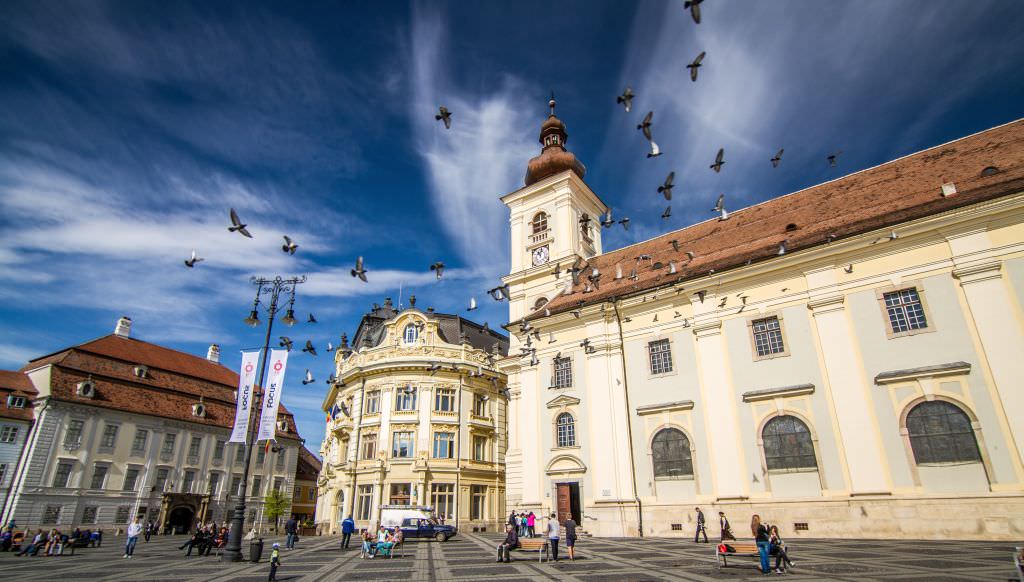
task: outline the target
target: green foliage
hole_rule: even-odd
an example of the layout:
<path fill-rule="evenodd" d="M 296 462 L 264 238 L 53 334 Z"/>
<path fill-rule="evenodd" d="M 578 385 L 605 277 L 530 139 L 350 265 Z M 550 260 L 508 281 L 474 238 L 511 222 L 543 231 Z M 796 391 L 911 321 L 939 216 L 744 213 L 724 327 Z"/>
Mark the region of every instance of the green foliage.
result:
<path fill-rule="evenodd" d="M 277 534 L 279 518 L 286 514 L 290 506 L 290 501 L 286 495 L 280 491 L 272 488 L 264 499 L 264 514 L 268 519 L 273 520 L 275 533 Z"/>

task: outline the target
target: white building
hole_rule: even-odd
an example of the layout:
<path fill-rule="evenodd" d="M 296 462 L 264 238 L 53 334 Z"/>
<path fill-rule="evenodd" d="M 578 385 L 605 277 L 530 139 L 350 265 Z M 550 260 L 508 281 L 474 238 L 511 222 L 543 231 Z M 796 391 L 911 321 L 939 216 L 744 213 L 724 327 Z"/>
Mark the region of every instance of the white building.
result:
<path fill-rule="evenodd" d="M 36 391 L 27 377 L 20 372 L 8 371 L 0 371 L 0 512 L 7 505 L 14 471 L 22 454 L 27 437 L 33 422 L 32 403 L 36 396 Z"/>

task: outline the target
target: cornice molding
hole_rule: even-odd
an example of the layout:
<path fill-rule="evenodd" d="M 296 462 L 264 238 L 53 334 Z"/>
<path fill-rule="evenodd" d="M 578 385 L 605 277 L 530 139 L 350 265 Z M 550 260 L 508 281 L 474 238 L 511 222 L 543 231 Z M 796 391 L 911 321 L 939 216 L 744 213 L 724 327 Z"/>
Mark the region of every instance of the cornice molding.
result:
<path fill-rule="evenodd" d="M 748 391 L 742 394 L 742 400 L 745 402 L 755 402 L 780 398 L 792 397 L 813 394 L 815 390 L 814 384 L 808 383 L 804 384 Z"/>
<path fill-rule="evenodd" d="M 694 409 L 694 401 L 690 400 L 678 401 L 640 406 L 636 408 L 636 414 L 642 416 L 666 412 L 689 410 Z"/>
<path fill-rule="evenodd" d="M 919 378 L 944 376 L 966 374 L 970 373 L 971 368 L 971 364 L 963 361 L 954 362 L 908 369 L 897 370 L 882 372 L 875 376 L 874 382 L 879 385 L 890 384 Z"/>
<path fill-rule="evenodd" d="M 962 286 L 965 285 L 1001 278 L 1002 274 L 1001 270 L 1002 262 L 997 260 L 978 264 L 969 265 L 957 268 L 952 271 L 953 277 L 959 279 Z"/>

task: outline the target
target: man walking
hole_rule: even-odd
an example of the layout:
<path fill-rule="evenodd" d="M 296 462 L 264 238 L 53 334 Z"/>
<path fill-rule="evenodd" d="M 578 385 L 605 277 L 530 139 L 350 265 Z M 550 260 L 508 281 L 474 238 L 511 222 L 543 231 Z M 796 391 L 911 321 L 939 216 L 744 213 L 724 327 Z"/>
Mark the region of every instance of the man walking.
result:
<path fill-rule="evenodd" d="M 506 537 L 504 541 L 497 546 L 497 558 L 496 562 L 510 562 L 510 558 L 509 554 L 511 550 L 519 545 L 517 529 L 513 525 L 509 524 L 506 527 Z"/>
<path fill-rule="evenodd" d="M 290 550 L 294 549 L 295 541 L 297 534 L 297 521 L 294 515 L 285 523 L 286 541 L 286 549 Z"/>
<path fill-rule="evenodd" d="M 341 545 L 342 549 L 348 549 L 351 537 L 355 530 L 355 524 L 351 515 L 342 521 L 342 534 L 343 536 Z"/>
<path fill-rule="evenodd" d="M 139 536 L 142 532 L 143 527 L 138 516 L 137 515 L 127 529 L 127 539 L 125 547 L 125 553 L 123 557 L 124 558 L 132 559 L 134 551 Z"/>
<path fill-rule="evenodd" d="M 574 561 L 574 550 L 577 539 L 577 535 L 576 531 L 577 525 L 570 515 L 563 524 L 566 530 L 566 547 L 567 547 L 570 560 Z"/>
<path fill-rule="evenodd" d="M 144 540 L 147 544 L 150 540 L 151 536 L 153 532 L 154 525 L 151 519 L 144 527 Z"/>
<path fill-rule="evenodd" d="M 559 527 L 559 523 L 555 513 L 552 513 L 546 527 L 546 536 L 548 539 L 551 550 L 552 559 L 556 562 L 558 561 L 558 544 L 560 536 Z"/>
<path fill-rule="evenodd" d="M 705 517 L 702 511 L 698 506 L 695 509 L 697 516 L 697 520 L 694 543 L 699 543 L 699 537 L 703 532 L 704 539 L 704 543 L 709 543 L 706 531 L 705 522 Z"/>
<path fill-rule="evenodd" d="M 731 533 L 731 527 L 728 520 L 725 515 L 724 512 L 720 511 L 719 514 L 720 521 L 721 539 L 722 542 L 729 540 L 736 540 L 735 536 Z"/>

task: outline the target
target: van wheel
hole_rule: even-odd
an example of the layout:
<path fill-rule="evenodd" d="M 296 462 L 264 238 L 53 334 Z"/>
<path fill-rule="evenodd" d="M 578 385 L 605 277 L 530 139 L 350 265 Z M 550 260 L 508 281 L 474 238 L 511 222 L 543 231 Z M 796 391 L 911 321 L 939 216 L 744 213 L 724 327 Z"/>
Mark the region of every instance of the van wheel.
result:
<path fill-rule="evenodd" d="M 448 540 L 448 536 L 441 532 L 438 532 L 435 537 L 436 540 L 440 542 L 444 542 Z"/>

